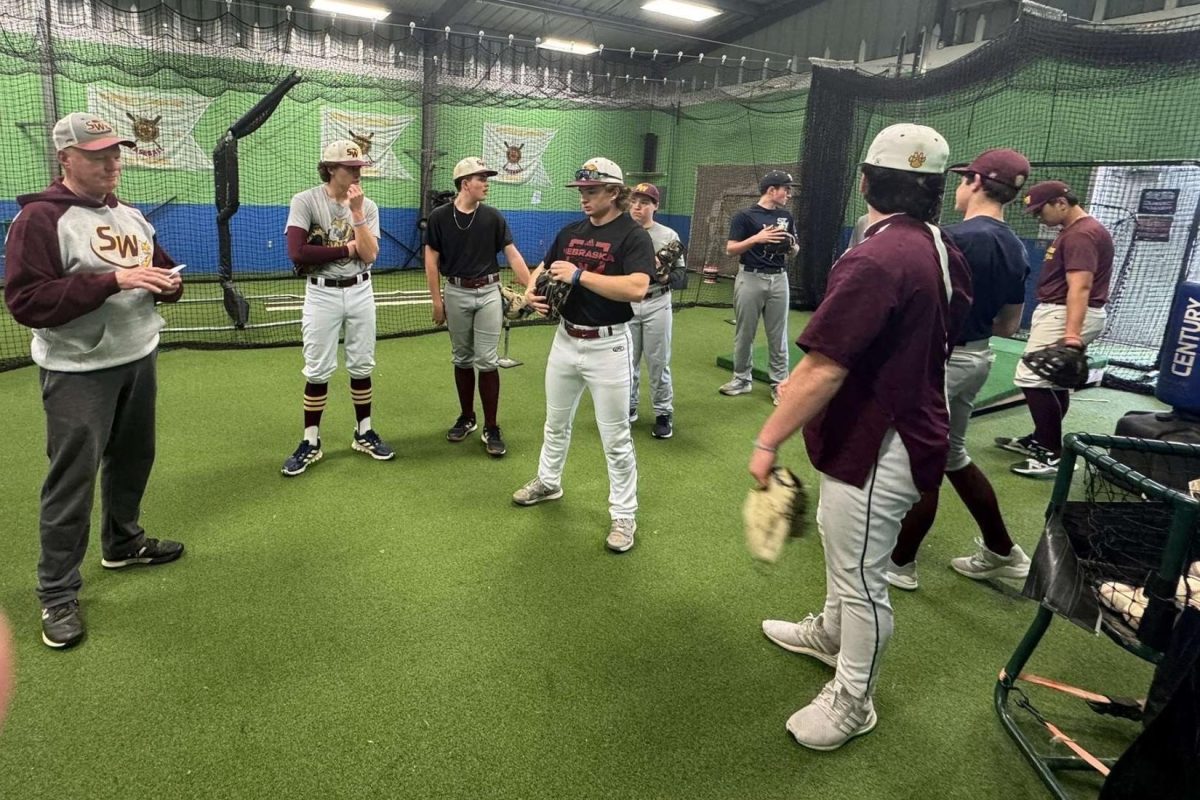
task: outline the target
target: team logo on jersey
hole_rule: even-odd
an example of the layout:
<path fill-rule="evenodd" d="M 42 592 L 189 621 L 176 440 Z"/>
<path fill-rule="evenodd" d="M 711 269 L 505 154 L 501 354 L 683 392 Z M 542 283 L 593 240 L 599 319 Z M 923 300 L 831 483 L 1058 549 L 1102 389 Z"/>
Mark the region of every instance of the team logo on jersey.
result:
<path fill-rule="evenodd" d="M 613 243 L 593 239 L 571 238 L 563 251 L 564 258 L 586 270 L 600 274 L 605 274 L 608 264 L 615 262 L 615 257 L 610 251 Z"/>
<path fill-rule="evenodd" d="M 104 262 L 119 268 L 131 268 L 151 265 L 152 248 L 150 242 L 144 239 L 137 233 L 122 233 L 114 231 L 110 226 L 105 225 L 95 228 L 90 244 L 92 252 Z"/>
<path fill-rule="evenodd" d="M 927 158 L 926 154 L 920 151 L 918 151 L 911 154 L 908 158 L 908 162 L 913 169 L 918 169 L 926 162 Z"/>
<path fill-rule="evenodd" d="M 1051 261 L 1057 249 L 1052 245 L 1047 248 L 1044 258 L 1045 261 Z"/>

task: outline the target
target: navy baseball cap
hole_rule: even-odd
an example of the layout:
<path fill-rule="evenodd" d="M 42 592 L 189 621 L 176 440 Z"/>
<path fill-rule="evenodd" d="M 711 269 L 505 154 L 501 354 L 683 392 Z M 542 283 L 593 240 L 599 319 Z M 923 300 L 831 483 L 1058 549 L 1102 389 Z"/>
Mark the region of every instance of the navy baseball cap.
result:
<path fill-rule="evenodd" d="M 796 183 L 791 174 L 783 170 L 772 170 L 762 177 L 759 183 L 759 187 L 760 193 L 764 193 L 770 188 L 782 186 L 794 186 Z"/>

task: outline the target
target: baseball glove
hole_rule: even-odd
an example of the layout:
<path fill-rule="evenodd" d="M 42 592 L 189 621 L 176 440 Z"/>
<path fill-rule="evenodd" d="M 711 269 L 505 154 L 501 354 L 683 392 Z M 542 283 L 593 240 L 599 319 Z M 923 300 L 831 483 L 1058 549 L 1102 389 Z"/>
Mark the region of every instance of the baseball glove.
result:
<path fill-rule="evenodd" d="M 1087 358 L 1084 349 L 1064 344 L 1062 339 L 1047 348 L 1027 353 L 1022 356 L 1022 362 L 1039 377 L 1049 381 L 1056 386 L 1069 389 L 1080 388 L 1086 383 L 1088 372 Z"/>
<path fill-rule="evenodd" d="M 777 561 L 787 536 L 797 536 L 802 533 L 807 496 L 803 483 L 791 470 L 777 465 L 772 471 L 768 487 L 756 486 L 750 489 L 743 507 L 743 516 L 747 548 L 755 559 L 767 562 Z"/>
<path fill-rule="evenodd" d="M 663 246 L 656 254 L 656 269 L 654 278 L 659 283 L 668 283 L 671 271 L 680 258 L 684 256 L 685 250 L 680 240 L 676 239 Z"/>
<path fill-rule="evenodd" d="M 501 286 L 503 316 L 510 320 L 519 320 L 529 315 L 534 311 L 527 304 L 524 294 L 505 286 Z"/>
<path fill-rule="evenodd" d="M 549 271 L 544 271 L 538 277 L 535 284 L 534 294 L 545 298 L 545 302 L 549 309 L 546 318 L 553 321 L 560 318 L 561 311 L 567 300 L 572 287 L 570 283 L 553 280 Z"/>

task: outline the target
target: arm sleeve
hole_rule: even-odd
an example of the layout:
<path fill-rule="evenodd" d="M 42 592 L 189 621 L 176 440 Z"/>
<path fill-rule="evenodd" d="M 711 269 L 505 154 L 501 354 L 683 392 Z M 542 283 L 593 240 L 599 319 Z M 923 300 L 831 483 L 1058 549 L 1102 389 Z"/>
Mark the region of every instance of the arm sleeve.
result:
<path fill-rule="evenodd" d="M 292 262 L 299 265 L 314 266 L 348 258 L 350 250 L 345 246 L 331 247 L 311 244 L 307 243 L 308 234 L 306 230 L 296 227 L 288 227 L 286 232 L 288 255 Z"/>
<path fill-rule="evenodd" d="M 97 309 L 112 295 L 119 291 L 115 272 L 101 273 L 76 273 L 64 275 L 54 215 L 51 210 L 33 207 L 20 212 L 10 227 L 6 252 L 5 301 L 14 319 L 20 324 L 33 328 L 57 327 Z"/>
<path fill-rule="evenodd" d="M 871 260 L 855 258 L 852 251 L 838 261 L 831 271 L 825 297 L 796 343 L 806 352 L 815 351 L 851 370 L 859 358 L 881 334 L 896 305 L 896 293 L 889 270 L 877 268 Z M 864 301 L 868 297 L 871 303 L 864 307 Z"/>

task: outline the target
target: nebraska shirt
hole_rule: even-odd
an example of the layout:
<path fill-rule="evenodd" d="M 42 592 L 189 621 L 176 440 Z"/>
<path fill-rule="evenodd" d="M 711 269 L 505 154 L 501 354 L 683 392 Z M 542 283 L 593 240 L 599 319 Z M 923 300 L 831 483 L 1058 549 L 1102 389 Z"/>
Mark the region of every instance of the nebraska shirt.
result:
<path fill-rule="evenodd" d="M 812 464 L 822 473 L 860 488 L 867 482 L 888 428 L 895 428 L 909 453 L 914 484 L 923 492 L 939 486 L 948 453 L 948 415 L 944 393 L 945 360 L 971 304 L 970 277 L 964 256 L 947 236 L 941 235 L 948 251 L 952 298 L 948 303 L 943 274 L 929 227 L 911 216 L 896 214 L 870 227 L 863 242 L 845 253 L 831 269 L 825 297 L 796 343 L 807 352 L 818 352 L 849 370 L 845 381 L 826 408 L 804 427 L 805 440 Z"/>
<path fill-rule="evenodd" d="M 566 261 L 584 270 L 604 275 L 627 275 L 641 272 L 648 275 L 652 282 L 655 270 L 655 257 L 650 235 L 627 214 L 620 214 L 612 221 L 597 227 L 588 217 L 564 227 L 559 233 L 543 259 L 546 269 L 557 260 Z M 634 315 L 630 303 L 607 299 L 580 284 L 573 287 L 561 312 L 563 318 L 572 324 L 586 326 L 613 325 L 629 321 Z"/>

